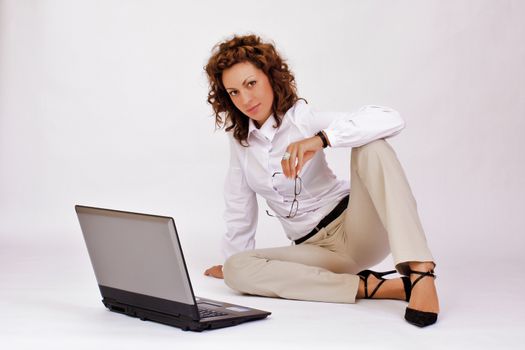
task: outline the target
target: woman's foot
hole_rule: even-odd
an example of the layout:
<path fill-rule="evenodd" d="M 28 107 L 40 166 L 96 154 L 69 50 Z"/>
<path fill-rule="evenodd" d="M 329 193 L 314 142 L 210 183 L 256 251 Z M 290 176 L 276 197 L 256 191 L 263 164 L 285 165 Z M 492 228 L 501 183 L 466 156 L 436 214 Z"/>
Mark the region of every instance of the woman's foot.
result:
<path fill-rule="evenodd" d="M 392 279 L 386 279 L 381 285 L 373 296 L 373 299 L 387 299 L 406 300 L 406 295 L 404 286 L 403 282 L 401 278 L 394 278 Z M 377 286 L 382 280 L 371 274 L 367 276 L 367 282 L 368 294 L 370 295 Z M 363 280 L 364 279 L 360 279 L 358 291 L 356 298 L 365 298 L 365 284 Z"/>
<path fill-rule="evenodd" d="M 430 276 L 425 276 L 419 280 L 412 290 L 408 308 L 425 312 L 439 313 L 439 303 L 436 288 L 434 282 L 434 278 Z M 426 262 L 411 262 L 409 265 L 410 269 L 414 271 L 427 272 L 433 270 L 435 264 Z M 409 276 L 412 283 L 422 275 L 416 274 L 414 273 Z"/>

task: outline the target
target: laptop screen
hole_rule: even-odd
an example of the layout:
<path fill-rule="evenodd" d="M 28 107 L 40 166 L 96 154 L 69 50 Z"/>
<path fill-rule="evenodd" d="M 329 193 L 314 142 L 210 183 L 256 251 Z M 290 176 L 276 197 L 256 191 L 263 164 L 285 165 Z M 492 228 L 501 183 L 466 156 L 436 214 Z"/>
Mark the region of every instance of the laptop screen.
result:
<path fill-rule="evenodd" d="M 169 217 L 156 216 L 80 206 L 75 206 L 76 210 L 98 284 L 104 286 L 156 297 L 191 305 L 195 304 L 190 282 L 187 273 L 173 219 Z"/>

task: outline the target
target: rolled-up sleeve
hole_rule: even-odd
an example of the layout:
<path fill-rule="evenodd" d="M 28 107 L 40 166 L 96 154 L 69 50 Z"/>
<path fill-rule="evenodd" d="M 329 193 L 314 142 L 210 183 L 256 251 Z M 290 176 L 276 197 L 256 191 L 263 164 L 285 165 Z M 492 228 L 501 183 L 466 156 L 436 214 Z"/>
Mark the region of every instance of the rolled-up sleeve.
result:
<path fill-rule="evenodd" d="M 258 216 L 258 206 L 255 192 L 249 186 L 240 162 L 239 155 L 234 144 L 235 140 L 229 134 L 230 144 L 230 163 L 224 186 L 224 190 L 225 210 L 223 216 L 227 229 L 222 241 L 222 252 L 225 259 L 236 253 L 255 248 L 255 238 Z"/>
<path fill-rule="evenodd" d="M 390 137 L 396 135 L 405 127 L 405 123 L 398 112 L 388 107 L 373 105 L 365 105 L 355 112 L 350 113 L 334 112 L 321 112 L 310 109 L 308 114 L 310 119 L 309 125 L 311 134 L 314 134 L 323 129 L 332 147 L 358 147 L 378 139 Z"/>

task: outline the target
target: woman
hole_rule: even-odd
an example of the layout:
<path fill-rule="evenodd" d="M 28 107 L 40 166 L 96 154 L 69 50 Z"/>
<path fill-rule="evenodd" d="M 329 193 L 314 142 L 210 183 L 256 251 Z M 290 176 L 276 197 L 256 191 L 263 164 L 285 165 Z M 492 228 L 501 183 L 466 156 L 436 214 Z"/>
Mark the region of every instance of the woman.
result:
<path fill-rule="evenodd" d="M 208 99 L 214 110 L 217 127 L 225 127 L 230 140 L 231 152 L 230 165 L 225 185 L 226 210 L 224 216 L 227 228 L 223 241 L 224 265 L 213 266 L 205 271 L 206 275 L 224 279 L 228 286 L 242 293 L 302 300 L 353 303 L 359 298 L 385 298 L 409 301 L 405 316 L 406 321 L 421 327 L 436 323 L 439 307 L 434 281 L 434 260 L 428 247 L 409 185 L 393 149 L 384 139 L 400 132 L 405 125 L 397 112 L 387 107 L 367 105 L 353 113 L 328 113 L 316 111 L 297 95 L 294 77 L 272 44 L 263 42 L 254 34 L 234 37 L 217 45 L 205 68 L 210 84 Z M 266 213 L 279 219 L 292 246 L 267 249 L 254 249 L 258 212 L 256 194 L 264 197 L 269 208 Z M 338 180 L 327 165 L 323 149 L 327 147 L 352 147 L 350 182 Z M 390 252 L 393 256 L 396 270 L 381 273 L 365 269 L 382 261 Z M 397 271 L 405 277 L 387 279 L 383 277 Z"/>

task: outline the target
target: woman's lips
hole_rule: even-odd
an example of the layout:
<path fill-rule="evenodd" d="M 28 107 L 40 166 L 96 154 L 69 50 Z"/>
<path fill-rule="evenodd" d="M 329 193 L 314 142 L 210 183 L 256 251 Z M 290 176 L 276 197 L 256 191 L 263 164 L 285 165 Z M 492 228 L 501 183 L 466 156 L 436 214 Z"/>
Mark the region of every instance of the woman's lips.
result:
<path fill-rule="evenodd" d="M 252 113 L 256 112 L 258 108 L 260 105 L 260 103 L 255 106 L 247 110 L 248 113 Z"/>

